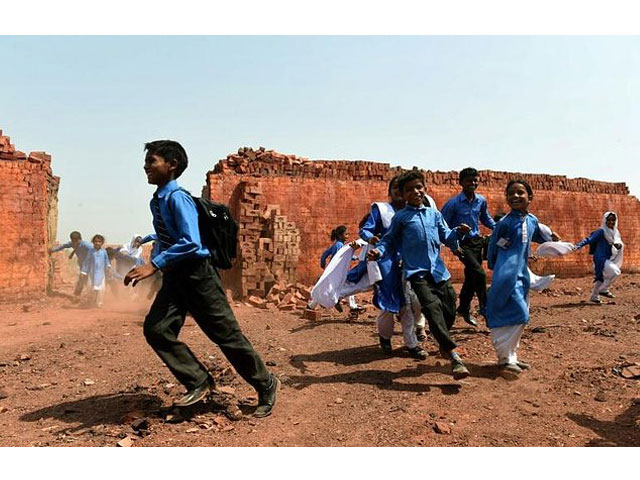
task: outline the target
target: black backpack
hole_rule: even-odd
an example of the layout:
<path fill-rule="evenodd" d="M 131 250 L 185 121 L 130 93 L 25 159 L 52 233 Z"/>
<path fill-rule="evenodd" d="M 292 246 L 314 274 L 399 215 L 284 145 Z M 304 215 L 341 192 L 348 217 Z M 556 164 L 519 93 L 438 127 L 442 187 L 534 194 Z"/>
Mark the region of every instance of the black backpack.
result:
<path fill-rule="evenodd" d="M 198 213 L 198 224 L 202 242 L 211 252 L 213 265 L 222 269 L 228 269 L 232 268 L 232 260 L 237 257 L 237 248 L 238 226 L 237 222 L 232 218 L 229 208 L 224 204 L 213 202 L 205 198 L 192 196 L 188 191 L 181 188 L 179 189 L 190 195 L 194 202 Z"/>

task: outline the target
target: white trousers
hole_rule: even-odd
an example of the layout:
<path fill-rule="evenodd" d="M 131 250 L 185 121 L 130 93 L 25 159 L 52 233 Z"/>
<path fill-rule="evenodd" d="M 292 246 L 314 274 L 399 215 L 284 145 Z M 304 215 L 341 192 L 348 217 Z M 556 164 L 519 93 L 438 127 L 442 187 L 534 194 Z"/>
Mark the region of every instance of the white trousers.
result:
<path fill-rule="evenodd" d="M 519 325 L 505 326 L 491 329 L 492 342 L 494 346 L 498 359 L 498 364 L 517 363 L 517 347 L 518 349 L 520 339 L 524 331 L 525 325 L 520 323 Z"/>
<path fill-rule="evenodd" d="M 413 319 L 415 327 L 420 327 L 424 329 L 426 325 L 426 319 L 422 312 L 422 308 L 417 296 L 411 287 L 410 282 L 405 280 L 405 287 L 404 291 L 405 295 L 405 301 L 409 308 L 409 315 L 411 315 Z"/>
<path fill-rule="evenodd" d="M 418 343 L 415 331 L 414 318 L 410 312 L 411 310 L 406 304 L 400 311 L 399 315 L 402 328 L 402 331 L 405 345 L 409 348 L 415 348 L 418 344 Z M 395 314 L 392 312 L 381 310 L 377 318 L 377 323 L 379 335 L 385 339 L 390 340 L 393 335 Z"/>

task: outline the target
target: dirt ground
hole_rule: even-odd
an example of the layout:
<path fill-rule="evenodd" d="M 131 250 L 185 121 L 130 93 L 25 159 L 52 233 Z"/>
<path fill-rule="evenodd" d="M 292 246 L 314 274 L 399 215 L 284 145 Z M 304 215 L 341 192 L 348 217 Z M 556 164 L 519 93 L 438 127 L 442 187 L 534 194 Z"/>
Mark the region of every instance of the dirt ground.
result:
<path fill-rule="evenodd" d="M 141 325 L 150 301 L 107 301 L 103 310 L 79 308 L 62 292 L 41 302 L 0 305 L 0 446 L 115 446 L 119 443 L 124 446 L 640 446 L 640 379 L 625 379 L 617 373 L 627 364 L 640 361 L 640 275 L 624 275 L 613 287 L 616 299 L 599 306 L 586 303 L 590 278 L 558 280 L 543 294 L 532 292 L 531 322 L 520 345 L 519 356 L 534 368 L 514 381 L 499 376 L 488 330 L 468 328 L 459 318 L 453 331 L 472 376 L 461 382 L 454 381 L 431 338 L 423 344 L 431 356 L 422 362 L 408 357 L 400 335 L 394 337 L 394 355 L 384 354 L 378 346 L 373 307 L 354 321 L 334 310 L 325 312 L 322 321 L 305 320 L 295 313 L 261 310 L 242 304 L 233 306 L 245 334 L 284 383 L 273 416 L 258 420 L 249 416 L 257 401 L 252 389 L 235 374 L 219 351 L 189 318 L 180 336 L 211 369 L 220 390 L 207 402 L 181 411 L 171 410 L 171 401 L 184 391 L 144 341 Z"/>

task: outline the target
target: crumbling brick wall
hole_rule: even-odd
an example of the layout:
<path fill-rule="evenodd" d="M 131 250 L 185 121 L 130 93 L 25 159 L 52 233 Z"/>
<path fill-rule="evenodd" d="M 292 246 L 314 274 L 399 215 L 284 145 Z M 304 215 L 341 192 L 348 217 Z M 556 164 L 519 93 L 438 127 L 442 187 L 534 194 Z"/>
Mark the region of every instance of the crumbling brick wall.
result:
<path fill-rule="evenodd" d="M 357 224 L 368 211 L 372 202 L 387 200 L 387 182 L 403 169 L 384 163 L 361 161 L 315 161 L 262 149 L 242 149 L 222 160 L 207 175 L 203 194 L 214 200 L 229 203 L 233 209 L 238 202 L 237 187 L 243 182 L 259 182 L 266 203 L 279 206 L 282 214 L 295 224 L 300 234 L 300 255 L 297 271 L 297 280 L 311 285 L 321 272 L 319 261 L 320 255 L 331 243 L 329 236 L 332 229 L 339 224 L 347 224 L 352 238 L 357 237 Z M 478 192 L 487 197 L 491 214 L 509 211 L 503 192 L 509 179 L 522 177 L 530 183 L 534 191 L 534 199 L 530 211 L 560 234 L 565 240 L 576 242 L 600 226 L 602 214 L 607 210 L 615 210 L 620 216 L 619 228 L 626 245 L 623 271 L 632 272 L 640 271 L 640 243 L 636 239 L 640 234 L 640 201 L 631 195 L 624 183 L 610 183 L 581 178 L 571 179 L 561 176 L 488 171 L 480 171 L 481 183 Z M 592 271 L 592 258 L 584 251 L 559 259 L 542 260 L 531 266 L 538 273 L 554 273 L 560 277 L 589 275 Z M 426 179 L 428 192 L 440 207 L 452 196 L 459 193 L 458 172 L 422 171 Z M 456 282 L 462 280 L 463 266 L 445 249 L 444 258 Z"/>
<path fill-rule="evenodd" d="M 51 274 L 47 249 L 56 236 L 57 214 L 57 196 L 59 184 L 59 177 L 53 176 L 51 168 L 51 156 L 43 152 L 32 152 L 28 155 L 15 149 L 8 137 L 3 135 L 0 129 L 0 220 L 1 231 L 0 238 L 0 301 L 5 301 L 44 295 L 49 285 Z"/>

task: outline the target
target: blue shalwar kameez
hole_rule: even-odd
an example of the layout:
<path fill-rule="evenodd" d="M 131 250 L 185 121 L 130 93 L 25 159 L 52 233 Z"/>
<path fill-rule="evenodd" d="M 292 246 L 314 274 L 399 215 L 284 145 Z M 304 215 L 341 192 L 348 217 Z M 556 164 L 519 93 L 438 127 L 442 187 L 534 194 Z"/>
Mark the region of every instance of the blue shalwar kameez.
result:
<path fill-rule="evenodd" d="M 486 315 L 488 326 L 492 332 L 492 339 L 498 355 L 498 364 L 512 364 L 517 362 L 516 352 L 524 327 L 529 321 L 529 295 L 530 279 L 527 263 L 530 253 L 531 242 L 544 243 L 544 239 L 538 225 L 538 220 L 533 214 L 513 210 L 496 224 L 491 236 L 488 249 L 488 266 L 493 272 L 491 286 L 487 295 Z"/>

